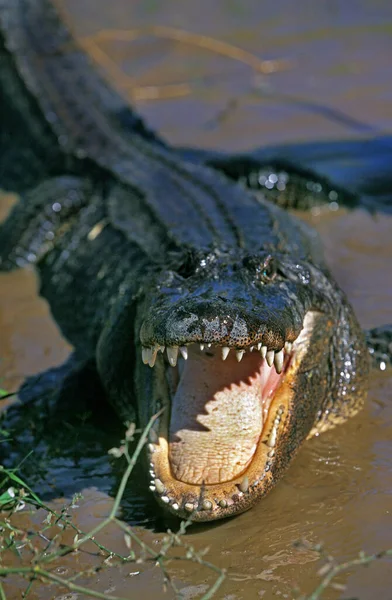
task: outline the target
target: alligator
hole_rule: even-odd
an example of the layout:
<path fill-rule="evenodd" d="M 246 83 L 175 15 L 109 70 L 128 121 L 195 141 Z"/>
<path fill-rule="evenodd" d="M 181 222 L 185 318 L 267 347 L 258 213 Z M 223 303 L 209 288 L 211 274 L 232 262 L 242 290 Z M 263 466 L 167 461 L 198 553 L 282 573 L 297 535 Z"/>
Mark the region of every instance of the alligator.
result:
<path fill-rule="evenodd" d="M 197 159 L 173 148 L 151 131 L 100 75 L 77 44 L 59 11 L 47 0 L 0 0 L 0 120 L 0 188 L 19 194 L 20 199 L 0 229 L 0 269 L 6 271 L 33 264 L 40 276 L 40 293 L 48 302 L 55 320 L 81 359 L 94 364 L 110 401 L 125 422 L 137 418 L 142 428 L 157 414 L 146 445 L 147 463 L 146 483 L 160 505 L 177 516 L 195 521 L 209 521 L 235 515 L 249 509 L 275 486 L 305 440 L 343 422 L 360 409 L 367 394 L 369 364 L 389 364 L 391 353 L 390 327 L 363 333 L 350 305 L 328 270 L 315 232 L 285 208 L 307 208 L 332 202 L 355 206 L 357 196 L 304 169 L 288 163 L 265 164 L 256 157 L 202 153 Z"/>

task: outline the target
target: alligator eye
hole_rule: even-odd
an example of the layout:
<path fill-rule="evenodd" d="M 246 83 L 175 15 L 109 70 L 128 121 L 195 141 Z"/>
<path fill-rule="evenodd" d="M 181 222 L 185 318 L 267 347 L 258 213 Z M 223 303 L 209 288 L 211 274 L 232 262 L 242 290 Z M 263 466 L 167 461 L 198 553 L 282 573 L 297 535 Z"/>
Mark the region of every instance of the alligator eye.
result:
<path fill-rule="evenodd" d="M 255 274 L 256 278 L 258 278 L 264 284 L 272 282 L 275 278 L 277 274 L 278 270 L 278 263 L 276 259 L 271 255 L 267 255 L 267 256 L 262 263 L 259 256 L 246 256 L 242 262 L 243 266 Z"/>
<path fill-rule="evenodd" d="M 264 282 L 267 283 L 272 281 L 275 279 L 277 272 L 277 264 L 275 259 L 270 255 L 268 255 L 264 262 L 262 266 L 261 272 L 261 276 Z"/>

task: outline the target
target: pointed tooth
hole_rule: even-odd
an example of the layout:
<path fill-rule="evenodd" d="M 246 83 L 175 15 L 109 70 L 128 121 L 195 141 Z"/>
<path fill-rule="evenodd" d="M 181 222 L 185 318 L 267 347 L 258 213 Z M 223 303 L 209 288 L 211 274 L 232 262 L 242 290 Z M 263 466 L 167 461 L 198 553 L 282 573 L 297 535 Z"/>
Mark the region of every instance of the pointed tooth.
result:
<path fill-rule="evenodd" d="M 253 352 L 255 348 L 255 346 L 251 346 L 249 349 L 250 352 Z"/>
<path fill-rule="evenodd" d="M 151 359 L 153 352 L 152 353 L 152 348 L 146 347 L 142 347 L 142 360 L 144 364 L 149 364 L 149 362 Z"/>
<path fill-rule="evenodd" d="M 154 367 L 155 362 L 157 355 L 157 351 L 154 347 L 154 349 L 151 349 L 151 355 L 149 360 L 148 363 L 151 368 Z"/>
<path fill-rule="evenodd" d="M 267 350 L 267 346 L 261 346 L 260 352 L 262 357 L 265 359 L 266 358 Z"/>
<path fill-rule="evenodd" d="M 267 446 L 271 448 L 274 448 L 276 443 L 277 434 L 277 430 L 276 427 L 273 427 L 270 434 L 269 438 L 267 442 Z"/>
<path fill-rule="evenodd" d="M 272 349 L 271 351 L 267 351 L 266 356 L 266 360 L 269 367 L 273 367 L 272 366 L 274 362 L 275 353 Z"/>
<path fill-rule="evenodd" d="M 213 343 L 209 343 L 207 344 L 208 348 L 211 348 L 212 344 Z"/>
<path fill-rule="evenodd" d="M 286 342 L 284 348 L 285 352 L 289 354 L 291 353 L 292 349 L 292 343 L 290 342 Z"/>
<path fill-rule="evenodd" d="M 282 372 L 284 359 L 284 353 L 283 349 L 278 352 L 275 352 L 274 362 L 276 371 L 279 375 Z"/>
<path fill-rule="evenodd" d="M 154 443 L 157 444 L 159 439 L 156 431 L 155 431 L 152 427 L 149 432 L 149 440 Z"/>
<path fill-rule="evenodd" d="M 245 476 L 242 481 L 238 484 L 237 484 L 240 491 L 244 493 L 246 493 L 249 489 L 249 481 L 248 476 Z"/>
<path fill-rule="evenodd" d="M 257 350 L 260 351 L 262 347 L 262 343 L 260 341 L 257 345 Z"/>
<path fill-rule="evenodd" d="M 226 360 L 227 357 L 230 351 L 230 348 L 228 347 L 222 347 L 222 360 Z"/>
<path fill-rule="evenodd" d="M 205 346 L 203 343 L 200 343 L 200 350 L 203 351 Z"/>
<path fill-rule="evenodd" d="M 185 346 L 180 346 L 179 349 L 184 360 L 187 360 L 188 358 L 188 348 Z"/>
<path fill-rule="evenodd" d="M 154 484 L 159 495 L 164 494 L 166 490 L 164 485 L 162 481 L 158 478 L 157 477 L 154 481 Z"/>
<path fill-rule="evenodd" d="M 168 346 L 166 349 L 169 362 L 172 367 L 175 367 L 177 363 L 178 351 L 178 347 L 176 346 L 171 346 L 173 347 Z"/>
<path fill-rule="evenodd" d="M 240 362 L 241 361 L 243 356 L 245 352 L 245 350 L 241 349 L 242 350 L 237 350 L 236 353 L 236 357 L 238 362 Z"/>
<path fill-rule="evenodd" d="M 156 352 L 161 351 L 159 352 L 163 353 L 165 349 L 165 346 L 157 345 L 155 347 Z"/>

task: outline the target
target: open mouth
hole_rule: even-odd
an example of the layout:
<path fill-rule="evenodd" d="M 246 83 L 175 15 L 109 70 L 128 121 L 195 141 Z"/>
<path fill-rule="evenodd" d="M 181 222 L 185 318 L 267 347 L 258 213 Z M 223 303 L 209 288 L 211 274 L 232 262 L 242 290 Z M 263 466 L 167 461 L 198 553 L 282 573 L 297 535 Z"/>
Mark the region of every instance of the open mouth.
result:
<path fill-rule="evenodd" d="M 305 316 L 302 330 L 295 340 L 285 342 L 283 348 L 273 350 L 259 342 L 242 348 L 237 348 L 215 344 L 191 343 L 176 347 L 153 346 L 143 348 L 143 362 L 150 365 L 156 373 L 156 389 L 161 388 L 154 404 L 155 409 L 166 409 L 151 431 L 149 448 L 151 488 L 161 503 L 178 515 L 200 521 L 221 518 L 247 509 L 269 489 L 280 436 L 293 407 L 295 377 L 307 349 L 319 313 L 310 310 Z"/>

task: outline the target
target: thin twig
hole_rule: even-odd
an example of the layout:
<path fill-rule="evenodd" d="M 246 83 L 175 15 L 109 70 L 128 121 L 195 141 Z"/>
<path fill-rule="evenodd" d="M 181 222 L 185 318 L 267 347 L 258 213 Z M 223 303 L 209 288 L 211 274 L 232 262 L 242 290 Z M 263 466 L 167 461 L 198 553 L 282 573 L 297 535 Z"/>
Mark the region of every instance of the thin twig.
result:
<path fill-rule="evenodd" d="M 310 595 L 306 597 L 306 600 L 319 600 L 322 594 L 331 584 L 333 579 L 343 572 L 348 570 L 356 566 L 364 566 L 382 558 L 388 556 L 392 556 L 392 549 L 383 551 L 370 555 L 361 555 L 355 559 L 349 560 L 343 563 L 333 565 L 331 564 L 330 568 L 314 591 Z"/>
<path fill-rule="evenodd" d="M 79 43 L 84 49 L 100 67 L 109 72 L 118 87 L 129 90 L 134 98 L 138 100 L 152 100 L 187 96 L 192 92 L 192 84 L 188 82 L 179 82 L 162 85 L 136 86 L 132 78 L 125 74 L 116 62 L 112 60 L 108 54 L 101 49 L 100 43 L 114 40 L 117 41 L 132 42 L 141 37 L 152 36 L 186 44 L 190 44 L 240 62 L 247 65 L 254 71 L 265 75 L 284 70 L 292 67 L 292 62 L 287 59 L 267 60 L 260 58 L 256 55 L 230 43 L 209 36 L 194 33 L 180 29 L 158 25 L 126 30 L 112 29 L 99 31 L 93 35 L 80 38 Z"/>
<path fill-rule="evenodd" d="M 24 481 L 12 470 L 3 469 L 3 484 L 7 483 L 7 476 L 14 485 L 15 491 L 19 489 L 19 498 L 15 492 L 14 510 L 20 499 L 38 509 L 45 509 L 55 520 L 45 519 L 46 523 L 42 530 L 28 533 L 15 527 L 6 519 L 0 524 L 9 534 L 9 539 L 5 538 L 1 550 L 17 551 L 20 543 L 27 546 L 33 554 L 29 566 L 7 567 L 0 568 L 0 577 L 11 575 L 19 575 L 30 580 L 23 596 L 28 596 L 35 581 L 52 582 L 72 592 L 77 592 L 93 598 L 112 600 L 124 600 L 124 599 L 91 590 L 74 582 L 81 577 L 94 575 L 110 564 L 110 558 L 117 558 L 124 563 L 138 560 L 133 550 L 126 556 L 113 552 L 96 541 L 95 536 L 110 523 L 116 523 L 138 546 L 147 556 L 147 560 L 156 562 L 160 566 L 164 579 L 178 595 L 178 591 L 167 569 L 167 563 L 173 560 L 190 560 L 208 568 L 218 575 L 216 580 L 203 597 L 203 600 L 209 600 L 226 577 L 226 571 L 204 560 L 202 553 L 198 554 L 193 547 L 183 543 L 181 536 L 185 533 L 189 522 L 183 522 L 177 534 L 169 532 L 161 547 L 161 551 L 156 552 L 141 540 L 130 527 L 120 521 L 117 516 L 125 489 L 137 460 L 148 438 L 149 430 L 160 415 L 161 411 L 152 417 L 140 436 L 134 452 L 130 455 L 128 449 L 133 433 L 133 429 L 128 429 L 118 454 L 126 457 L 127 466 L 121 479 L 110 514 L 88 533 L 84 533 L 72 523 L 68 517 L 69 506 L 65 505 L 59 513 L 46 506 Z M 107 555 L 101 565 L 81 571 L 66 579 L 43 567 L 64 556 L 82 549 L 83 544 L 90 541 Z M 73 545 L 60 545 L 60 533 L 55 534 L 52 538 L 42 534 L 47 530 L 59 524 L 77 531 Z M 171 556 L 167 554 L 174 546 L 180 546 L 186 550 L 186 556 Z M 44 549 L 39 549 L 32 541 L 36 536 L 45 541 Z M 0 600 L 6 600 L 6 594 L 0 586 Z"/>

